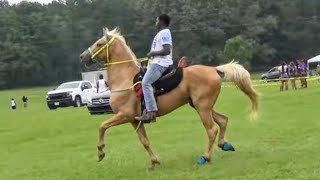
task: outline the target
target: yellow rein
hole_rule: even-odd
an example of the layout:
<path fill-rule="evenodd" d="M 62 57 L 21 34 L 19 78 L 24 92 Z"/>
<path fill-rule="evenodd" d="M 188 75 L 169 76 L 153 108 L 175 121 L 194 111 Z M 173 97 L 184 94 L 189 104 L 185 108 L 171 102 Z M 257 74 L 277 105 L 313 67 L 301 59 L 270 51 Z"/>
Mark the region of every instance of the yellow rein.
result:
<path fill-rule="evenodd" d="M 104 64 L 104 66 L 114 65 L 128 63 L 130 62 L 134 62 L 136 60 L 132 59 L 131 60 L 119 61 L 107 63 Z M 145 61 L 149 61 L 149 58 L 147 57 L 143 57 L 145 58 L 141 58 L 137 59 L 140 63 Z"/>

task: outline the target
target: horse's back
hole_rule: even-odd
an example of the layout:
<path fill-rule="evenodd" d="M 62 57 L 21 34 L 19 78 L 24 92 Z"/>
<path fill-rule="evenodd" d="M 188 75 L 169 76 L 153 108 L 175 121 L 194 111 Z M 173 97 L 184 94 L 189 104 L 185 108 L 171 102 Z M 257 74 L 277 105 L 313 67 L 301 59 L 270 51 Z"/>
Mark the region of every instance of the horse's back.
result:
<path fill-rule="evenodd" d="M 202 65 L 192 65 L 183 69 L 183 78 L 179 86 L 170 92 L 166 94 L 162 95 L 158 97 L 158 105 L 159 109 L 158 116 L 162 116 L 187 103 L 189 103 L 194 100 L 191 98 L 203 97 L 207 98 L 213 102 L 219 94 L 221 86 L 221 79 L 215 67 L 206 66 Z"/>
<path fill-rule="evenodd" d="M 215 67 L 202 65 L 193 65 L 186 68 L 184 68 L 184 79 L 185 79 L 190 83 L 192 83 L 196 82 L 196 84 L 201 85 L 203 84 L 210 85 L 220 86 L 221 84 L 221 78 L 217 71 Z"/>

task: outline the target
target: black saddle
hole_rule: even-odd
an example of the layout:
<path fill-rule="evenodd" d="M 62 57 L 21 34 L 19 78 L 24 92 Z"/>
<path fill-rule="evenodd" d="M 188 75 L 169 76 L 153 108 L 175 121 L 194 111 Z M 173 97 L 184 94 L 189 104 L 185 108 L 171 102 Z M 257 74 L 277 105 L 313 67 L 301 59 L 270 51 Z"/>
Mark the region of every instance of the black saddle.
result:
<path fill-rule="evenodd" d="M 166 70 L 162 75 L 159 80 L 156 81 L 153 85 L 154 89 L 154 93 L 156 97 L 164 94 L 169 92 L 174 89 L 179 85 L 182 80 L 183 76 L 183 72 L 182 68 L 174 68 L 173 66 L 169 66 Z M 134 79 L 133 80 L 134 82 L 132 83 L 135 83 L 142 80 L 146 72 L 147 68 L 145 67 L 141 67 L 139 73 L 135 75 Z"/>

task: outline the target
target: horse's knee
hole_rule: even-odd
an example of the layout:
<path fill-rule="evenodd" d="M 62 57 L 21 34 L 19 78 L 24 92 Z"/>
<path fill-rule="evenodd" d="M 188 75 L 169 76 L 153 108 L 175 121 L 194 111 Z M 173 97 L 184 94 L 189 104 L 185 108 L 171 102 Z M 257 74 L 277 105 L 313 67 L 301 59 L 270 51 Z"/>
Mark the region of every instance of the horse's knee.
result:
<path fill-rule="evenodd" d="M 107 130 L 106 129 L 102 124 L 99 128 L 99 133 L 103 133 Z"/>
<path fill-rule="evenodd" d="M 149 141 L 145 138 L 141 137 L 140 136 L 140 140 L 144 147 L 144 148 L 148 148 L 150 145 Z"/>

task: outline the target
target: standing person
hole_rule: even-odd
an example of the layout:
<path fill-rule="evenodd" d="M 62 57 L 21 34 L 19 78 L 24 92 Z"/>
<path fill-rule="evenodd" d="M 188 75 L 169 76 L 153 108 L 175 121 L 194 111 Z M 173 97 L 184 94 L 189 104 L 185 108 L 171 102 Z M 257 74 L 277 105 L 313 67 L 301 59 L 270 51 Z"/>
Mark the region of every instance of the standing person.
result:
<path fill-rule="evenodd" d="M 317 66 L 316 71 L 316 75 L 319 76 L 320 74 L 320 63 L 318 63 Z"/>
<path fill-rule="evenodd" d="M 307 86 L 306 78 L 305 78 L 307 75 L 307 67 L 305 63 L 304 64 L 303 60 L 297 60 L 298 66 L 299 77 L 300 79 L 301 84 L 301 88 L 306 88 Z"/>
<path fill-rule="evenodd" d="M 23 96 L 22 99 L 24 107 L 25 109 L 27 107 L 28 103 L 28 98 L 25 96 Z"/>
<path fill-rule="evenodd" d="M 14 111 L 16 108 L 16 103 L 14 99 L 15 98 L 11 98 L 11 107 Z"/>
<path fill-rule="evenodd" d="M 289 75 L 292 88 L 293 89 L 297 90 L 295 89 L 297 89 L 296 85 L 295 81 L 296 82 L 297 72 L 296 66 L 292 60 L 289 64 L 288 69 L 288 71 Z"/>
<path fill-rule="evenodd" d="M 285 88 L 286 92 L 288 89 L 288 77 L 289 79 L 288 72 L 288 68 L 286 63 L 284 61 L 280 67 L 279 66 L 280 74 L 280 91 L 283 91 L 284 86 Z"/>
<path fill-rule="evenodd" d="M 158 30 L 158 32 L 154 38 L 151 47 L 151 51 L 146 55 L 151 57 L 150 65 L 142 81 L 142 86 L 146 107 L 146 112 L 144 111 L 143 115 L 134 119 L 141 121 L 148 122 L 156 120 L 156 114 L 158 110 L 154 95 L 152 84 L 159 79 L 168 67 L 173 64 L 172 55 L 172 48 L 173 50 L 171 33 L 169 29 L 170 18 L 167 14 L 163 14 L 156 18 L 156 27 Z"/>
<path fill-rule="evenodd" d="M 320 76 L 320 63 L 317 64 L 316 72 L 316 76 Z M 320 82 L 320 79 L 318 79 L 318 82 Z"/>
<path fill-rule="evenodd" d="M 303 87 L 303 81 L 301 79 L 302 68 L 301 64 L 299 60 L 296 60 L 296 64 L 297 74 L 297 79 L 299 79 L 301 83 L 301 87 Z"/>
<path fill-rule="evenodd" d="M 307 82 L 308 70 L 307 61 L 305 60 L 301 60 L 302 68 L 302 75 L 303 79 L 302 77 L 303 83 L 303 88 L 307 88 Z"/>
<path fill-rule="evenodd" d="M 101 93 L 107 91 L 108 89 L 108 84 L 104 79 L 102 74 L 99 75 L 99 80 L 98 80 L 96 85 L 97 87 L 97 93 Z"/>

